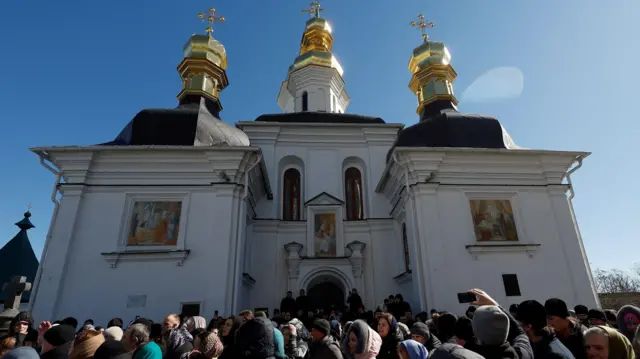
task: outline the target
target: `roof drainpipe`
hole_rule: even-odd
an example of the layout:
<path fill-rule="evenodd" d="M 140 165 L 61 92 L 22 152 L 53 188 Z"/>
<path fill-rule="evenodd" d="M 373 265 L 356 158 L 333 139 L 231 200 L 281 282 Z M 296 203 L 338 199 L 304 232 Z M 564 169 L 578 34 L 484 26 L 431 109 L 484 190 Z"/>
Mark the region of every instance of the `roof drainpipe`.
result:
<path fill-rule="evenodd" d="M 584 155 L 578 155 L 573 162 L 577 162 L 577 165 L 567 172 L 566 178 L 569 185 L 570 196 L 568 198 L 571 215 L 575 225 L 576 230 L 579 240 L 580 248 L 588 270 L 588 275 L 593 289 L 595 289 L 595 283 L 591 269 L 590 265 L 587 259 L 582 237 L 579 226 L 578 226 L 574 208 L 572 200 L 575 196 L 575 193 L 572 182 L 571 177 L 572 174 L 582 167 L 583 161 L 586 156 Z M 600 305 L 599 297 L 594 290 L 594 294 L 597 304 Z"/>
<path fill-rule="evenodd" d="M 417 227 L 417 218 L 415 201 L 410 199 L 412 211 L 413 219 L 412 217 L 413 226 L 412 230 L 414 239 L 418 248 L 417 254 L 419 259 L 419 262 L 422 263 L 422 254 Z M 397 156 L 397 152 L 394 151 L 392 158 L 397 165 L 404 168 L 405 189 L 407 192 L 407 198 L 409 198 L 409 193 L 410 189 L 409 182 L 409 172 L 407 162 L 403 163 L 399 161 Z M 422 303 L 420 304 L 423 305 L 428 304 L 427 301 L 426 295 L 424 290 L 420 290 L 421 283 L 424 284 L 421 279 L 419 274 L 417 279 L 419 284 L 419 296 Z M 417 268 L 417 272 L 421 272 L 421 268 Z"/>
<path fill-rule="evenodd" d="M 48 160 L 48 156 L 42 153 L 38 153 L 40 160 L 40 164 L 55 175 L 55 182 L 51 196 L 51 200 L 54 204 L 54 209 L 47 234 L 42 254 L 41 255 L 40 261 L 35 278 L 31 297 L 28 307 L 28 311 L 32 313 L 36 302 L 43 269 L 45 265 L 47 257 L 48 249 L 52 237 L 54 224 L 56 221 L 60 203 L 57 197 L 59 190 L 59 186 L 62 174 L 60 173 L 62 172 L 55 169 L 44 160 Z"/>
<path fill-rule="evenodd" d="M 249 192 L 249 173 L 262 161 L 262 155 L 259 151 L 256 162 L 249 167 L 245 172 L 244 185 L 244 191 L 239 208 L 237 226 L 237 233 L 238 233 L 235 246 L 235 259 L 233 281 L 232 291 L 231 313 L 235 313 L 238 311 L 237 306 L 237 298 L 239 297 L 240 285 L 240 279 L 239 277 L 242 257 L 241 259 L 240 257 L 242 253 L 240 248 L 246 227 L 244 224 L 244 219 L 246 215 L 246 202 Z"/>

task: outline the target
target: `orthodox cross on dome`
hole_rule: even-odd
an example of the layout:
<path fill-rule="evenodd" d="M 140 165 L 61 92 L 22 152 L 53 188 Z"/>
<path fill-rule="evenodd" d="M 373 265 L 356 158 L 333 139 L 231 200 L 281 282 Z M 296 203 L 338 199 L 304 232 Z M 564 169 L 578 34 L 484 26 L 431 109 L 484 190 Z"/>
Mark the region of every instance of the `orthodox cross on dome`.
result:
<path fill-rule="evenodd" d="M 26 277 L 22 276 L 14 276 L 10 282 L 3 284 L 2 288 L 5 295 L 4 309 L 19 309 L 21 301 L 22 294 L 26 291 L 31 291 L 31 283 L 27 282 Z"/>
<path fill-rule="evenodd" d="M 307 9 L 302 10 L 302 13 L 309 13 L 311 17 L 319 18 L 320 16 L 320 12 L 324 11 L 324 10 L 321 6 L 319 1 L 317 0 L 312 2 L 311 1 L 309 8 Z"/>
<path fill-rule="evenodd" d="M 205 31 L 206 31 L 209 36 L 212 36 L 213 28 L 216 21 L 220 22 L 224 22 L 225 18 L 221 16 L 216 16 L 216 12 L 215 8 L 210 8 L 206 14 L 202 13 L 198 13 L 198 18 L 199 18 L 208 23 L 208 24 Z"/>
<path fill-rule="evenodd" d="M 423 14 L 419 14 L 417 18 L 417 21 L 413 21 L 409 24 L 413 27 L 418 27 L 421 31 L 423 40 L 425 43 L 428 39 L 428 36 L 426 32 L 427 27 L 428 28 L 432 28 L 436 25 L 434 23 L 427 21 L 425 21 L 425 18 Z"/>

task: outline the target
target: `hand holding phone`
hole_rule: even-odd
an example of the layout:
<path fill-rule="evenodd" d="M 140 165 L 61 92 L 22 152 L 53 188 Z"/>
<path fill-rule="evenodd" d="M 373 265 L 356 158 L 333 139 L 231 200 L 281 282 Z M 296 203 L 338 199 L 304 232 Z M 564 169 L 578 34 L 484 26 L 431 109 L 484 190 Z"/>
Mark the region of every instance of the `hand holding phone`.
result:
<path fill-rule="evenodd" d="M 476 297 L 474 293 L 470 292 L 462 292 L 464 293 L 459 293 L 457 294 L 459 303 L 471 303 L 476 301 Z"/>

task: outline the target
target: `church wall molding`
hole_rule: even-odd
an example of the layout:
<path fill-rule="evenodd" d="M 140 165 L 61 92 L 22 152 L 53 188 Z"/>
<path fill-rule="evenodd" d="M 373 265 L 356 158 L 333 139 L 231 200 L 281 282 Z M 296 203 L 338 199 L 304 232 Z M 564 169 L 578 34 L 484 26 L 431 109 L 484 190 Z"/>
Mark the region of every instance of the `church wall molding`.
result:
<path fill-rule="evenodd" d="M 112 252 L 101 253 L 104 260 L 109 264 L 111 268 L 117 268 L 118 263 L 125 261 L 141 262 L 146 261 L 174 261 L 178 267 L 182 267 L 185 261 L 188 257 L 190 253 L 190 250 L 131 250 Z"/>
<path fill-rule="evenodd" d="M 540 250 L 541 244 L 527 243 L 484 243 L 480 244 L 466 245 L 465 247 L 474 260 L 478 260 L 479 256 L 483 254 L 494 253 L 519 252 L 525 253 L 530 259 Z"/>

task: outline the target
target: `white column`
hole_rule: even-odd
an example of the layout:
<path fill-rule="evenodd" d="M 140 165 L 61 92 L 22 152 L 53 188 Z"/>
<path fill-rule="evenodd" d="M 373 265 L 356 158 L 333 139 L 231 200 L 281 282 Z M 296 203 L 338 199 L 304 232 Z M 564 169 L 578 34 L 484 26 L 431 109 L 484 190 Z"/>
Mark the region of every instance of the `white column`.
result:
<path fill-rule="evenodd" d="M 287 260 L 288 270 L 288 290 L 297 293 L 299 290 L 298 277 L 299 279 L 299 269 L 301 258 L 299 254 L 303 247 L 303 245 L 296 242 L 292 242 L 284 245 L 284 247 L 288 254 Z"/>
<path fill-rule="evenodd" d="M 58 308 L 61 296 L 64 291 L 65 277 L 67 270 L 69 256 L 73 255 L 72 245 L 75 229 L 80 213 L 80 208 L 85 188 L 83 185 L 62 185 L 61 190 L 62 195 L 57 216 L 53 225 L 50 242 L 47 253 L 43 253 L 41 260 L 42 264 L 41 277 L 39 281 L 36 296 L 31 299 L 34 303 L 32 315 L 36 321 L 49 320 L 53 318 L 58 318 Z"/>

